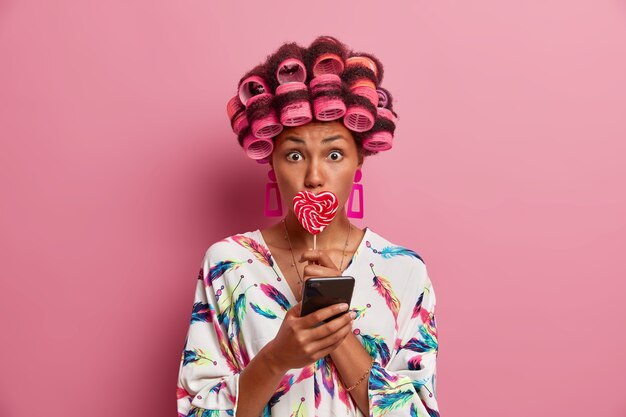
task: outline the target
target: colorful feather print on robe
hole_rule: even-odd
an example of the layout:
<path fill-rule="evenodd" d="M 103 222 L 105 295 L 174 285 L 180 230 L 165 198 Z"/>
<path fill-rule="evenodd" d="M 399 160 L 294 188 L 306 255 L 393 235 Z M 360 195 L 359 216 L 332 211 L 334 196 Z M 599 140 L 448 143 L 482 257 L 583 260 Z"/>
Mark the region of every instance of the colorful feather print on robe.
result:
<path fill-rule="evenodd" d="M 194 301 L 191 305 L 189 329 L 180 358 L 180 371 L 176 394 L 179 416 L 221 417 L 233 415 L 238 398 L 238 379 L 242 371 L 276 336 L 290 308 L 298 302 L 281 272 L 282 260 L 274 258 L 259 229 L 230 236 L 210 246 L 202 262 Z M 435 316 L 435 293 L 423 259 L 414 251 L 386 240 L 367 227 L 343 274 L 356 278 L 350 310 L 356 313 L 352 329 L 363 349 L 375 360 L 369 377 L 364 383 L 371 406 L 368 417 L 440 417 L 435 391 L 437 354 L 439 346 Z M 262 410 L 263 417 L 315 417 L 334 416 L 357 417 L 359 411 L 339 372 L 340 367 L 330 355 L 298 369 L 287 370 Z"/>

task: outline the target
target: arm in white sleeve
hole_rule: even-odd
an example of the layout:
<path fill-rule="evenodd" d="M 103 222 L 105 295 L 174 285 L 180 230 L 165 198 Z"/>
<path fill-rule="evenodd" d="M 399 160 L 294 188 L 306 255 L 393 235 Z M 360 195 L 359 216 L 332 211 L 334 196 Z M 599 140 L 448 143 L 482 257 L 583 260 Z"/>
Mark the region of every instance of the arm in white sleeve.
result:
<path fill-rule="evenodd" d="M 198 416 L 209 415 L 217 417 L 235 415 L 239 391 L 239 376 L 241 369 L 232 352 L 226 329 L 218 321 L 216 310 L 217 304 L 212 285 L 206 285 L 210 280 L 205 279 L 210 270 L 209 257 L 209 251 L 207 251 L 197 280 L 192 314 L 184 348 L 181 359 L 177 384 L 177 407 L 179 416 Z"/>
<path fill-rule="evenodd" d="M 368 392 L 370 403 L 370 412 L 373 417 L 382 416 L 390 417 L 395 416 L 439 417 L 435 388 L 436 370 L 436 361 L 438 350 L 437 328 L 434 314 L 436 301 L 433 287 L 424 264 L 420 261 L 411 271 L 410 282 L 418 282 L 418 290 L 413 301 L 413 310 L 407 323 L 400 331 L 401 343 L 394 357 L 385 367 L 379 361 L 375 361 L 370 374 Z"/>

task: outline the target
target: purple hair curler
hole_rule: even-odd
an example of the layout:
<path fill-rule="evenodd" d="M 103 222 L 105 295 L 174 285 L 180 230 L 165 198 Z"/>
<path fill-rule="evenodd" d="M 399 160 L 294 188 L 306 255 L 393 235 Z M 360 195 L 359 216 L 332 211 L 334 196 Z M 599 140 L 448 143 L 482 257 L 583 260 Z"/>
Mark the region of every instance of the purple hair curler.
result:
<path fill-rule="evenodd" d="M 332 53 L 324 53 L 319 56 L 315 61 L 312 71 L 314 77 L 326 74 L 331 74 L 340 75 L 344 68 L 344 62 L 340 56 Z"/>
<path fill-rule="evenodd" d="M 388 95 L 385 91 L 381 89 L 377 89 L 376 91 L 378 96 L 378 106 L 382 108 L 386 108 L 389 103 L 389 99 Z"/>
<path fill-rule="evenodd" d="M 242 81 L 239 87 L 238 93 L 241 103 L 247 107 L 248 105 L 248 100 L 253 97 L 263 94 L 270 93 L 266 82 L 260 76 L 254 75 L 249 77 Z"/>
<path fill-rule="evenodd" d="M 293 58 L 288 58 L 279 64 L 278 68 L 276 72 L 276 77 L 279 83 L 282 84 L 290 83 L 294 82 L 303 83 L 306 81 L 306 68 L 304 64 L 301 60 Z"/>
<path fill-rule="evenodd" d="M 331 121 L 343 117 L 346 111 L 346 106 L 341 97 L 341 90 L 342 82 L 340 76 L 333 74 L 325 74 L 316 77 L 311 80 L 310 85 L 311 92 L 313 96 L 313 105 L 315 118 L 320 121 Z"/>
<path fill-rule="evenodd" d="M 373 133 L 363 140 L 362 145 L 364 149 L 371 151 L 383 151 L 388 150 L 392 148 L 393 136 L 390 132 L 382 130 L 384 131 L 378 131 Z"/>
<path fill-rule="evenodd" d="M 280 100 L 282 96 L 293 92 L 294 94 L 293 100 L 289 100 L 285 105 L 280 108 L 280 122 L 285 126 L 299 126 L 308 123 L 312 120 L 312 116 L 311 107 L 308 98 L 308 89 L 307 85 L 301 82 L 291 82 L 289 83 L 279 85 L 276 90 L 277 99 Z"/>
<path fill-rule="evenodd" d="M 251 125 L 253 135 L 258 138 L 269 138 L 277 135 L 282 131 L 283 127 L 277 118 L 275 110 L 271 107 L 272 95 L 268 93 L 252 96 L 247 102 L 247 107 L 248 113 L 253 115 L 249 118 Z M 254 116 L 259 112 L 259 117 Z"/>
<path fill-rule="evenodd" d="M 258 138 L 251 134 L 246 136 L 243 140 L 243 148 L 247 156 L 251 158 L 256 160 L 260 160 L 266 158 L 272 154 L 273 149 L 274 145 L 272 140 L 267 138 Z"/>

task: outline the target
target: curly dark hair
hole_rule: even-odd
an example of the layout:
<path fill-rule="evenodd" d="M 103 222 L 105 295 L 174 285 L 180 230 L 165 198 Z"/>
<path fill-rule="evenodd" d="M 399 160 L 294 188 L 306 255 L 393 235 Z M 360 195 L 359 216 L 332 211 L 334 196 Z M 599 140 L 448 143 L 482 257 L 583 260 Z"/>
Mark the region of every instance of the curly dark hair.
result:
<path fill-rule="evenodd" d="M 266 57 L 265 61 L 248 71 L 239 81 L 236 95 L 232 98 L 227 107 L 233 129 L 237 135 L 239 143 L 251 158 L 265 162 L 272 150 L 275 138 L 285 126 L 298 126 L 313 121 L 331 121 L 343 117 L 343 122 L 351 133 L 362 156 L 370 156 L 391 148 L 397 115 L 393 109 L 393 101 L 390 92 L 380 86 L 383 76 L 383 66 L 376 56 L 370 53 L 352 51 L 344 44 L 332 36 L 319 36 L 306 48 L 292 42 L 284 43 L 274 52 Z M 320 103 L 334 100 L 340 106 L 327 113 L 320 111 Z M 288 117 L 289 111 L 293 116 L 294 108 L 298 116 Z"/>

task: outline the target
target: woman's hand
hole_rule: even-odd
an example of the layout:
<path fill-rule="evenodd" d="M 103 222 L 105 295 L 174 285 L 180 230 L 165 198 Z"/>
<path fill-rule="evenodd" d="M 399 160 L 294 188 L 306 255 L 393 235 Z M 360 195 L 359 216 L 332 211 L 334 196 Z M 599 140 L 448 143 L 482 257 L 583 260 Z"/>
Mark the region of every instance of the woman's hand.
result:
<path fill-rule="evenodd" d="M 342 312 L 346 312 L 349 307 L 345 304 L 336 304 L 316 311 L 303 317 L 299 316 L 301 305 L 301 301 L 288 310 L 276 336 L 264 349 L 268 361 L 275 370 L 283 373 L 291 369 L 296 369 L 304 367 L 333 352 L 344 340 L 351 331 L 355 313 L 345 314 L 317 327 L 312 327 L 324 320 Z"/>
<path fill-rule="evenodd" d="M 333 262 L 327 252 L 322 250 L 316 250 L 310 249 L 310 250 L 303 252 L 299 262 L 309 261 L 309 264 L 304 267 L 303 274 L 304 280 L 311 277 L 328 277 L 341 276 L 342 273 Z"/>

